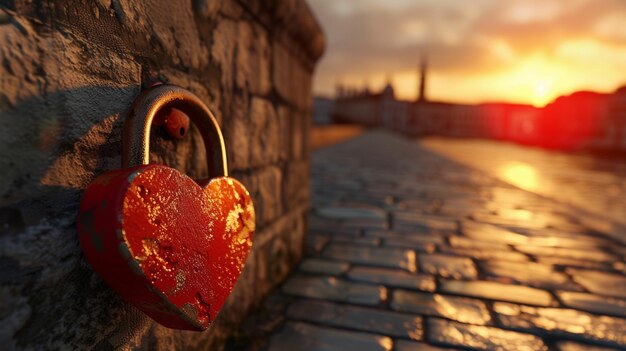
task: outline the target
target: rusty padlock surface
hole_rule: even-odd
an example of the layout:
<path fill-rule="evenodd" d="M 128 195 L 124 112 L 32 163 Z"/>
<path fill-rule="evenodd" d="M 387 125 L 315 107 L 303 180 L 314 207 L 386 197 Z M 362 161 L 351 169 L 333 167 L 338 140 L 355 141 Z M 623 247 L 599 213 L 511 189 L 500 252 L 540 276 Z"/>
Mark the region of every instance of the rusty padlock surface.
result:
<path fill-rule="evenodd" d="M 81 201 L 77 224 L 80 245 L 87 260 L 101 277 L 125 299 L 159 323 L 167 327 L 199 331 L 205 330 L 216 317 L 239 277 L 251 248 L 255 225 L 254 208 L 248 192 L 242 184 L 228 176 L 225 146 L 219 126 L 209 109 L 194 95 L 185 89 L 170 85 L 160 85 L 142 92 L 135 102 L 124 124 L 122 169 L 108 172 L 97 177 L 86 190 Z M 203 138 L 209 165 L 209 180 L 197 182 L 175 169 L 160 164 L 149 164 L 149 143 L 152 120 L 159 111 L 168 108 L 177 108 L 190 116 Z"/>

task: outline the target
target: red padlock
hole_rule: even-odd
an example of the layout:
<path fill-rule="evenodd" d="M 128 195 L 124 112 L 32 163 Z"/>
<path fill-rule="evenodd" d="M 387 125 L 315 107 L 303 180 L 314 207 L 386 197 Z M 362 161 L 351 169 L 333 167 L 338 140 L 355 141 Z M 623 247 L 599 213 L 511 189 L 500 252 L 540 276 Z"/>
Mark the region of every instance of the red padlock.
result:
<path fill-rule="evenodd" d="M 195 95 L 184 89 L 170 85 L 159 85 L 145 91 L 136 99 L 124 124 L 122 169 L 105 173 L 96 178 L 85 191 L 80 207 L 77 223 L 80 245 L 87 260 L 101 277 L 126 300 L 130 302 L 160 324 L 172 328 L 202 331 L 214 320 L 238 279 L 251 248 L 255 225 L 255 213 L 248 191 L 235 179 L 228 177 L 225 147 L 220 128 L 209 109 Z M 149 164 L 149 139 L 152 120 L 159 111 L 175 107 L 187 114 L 195 124 L 203 137 L 209 164 L 209 180 L 197 182 L 175 169 L 160 164 Z"/>

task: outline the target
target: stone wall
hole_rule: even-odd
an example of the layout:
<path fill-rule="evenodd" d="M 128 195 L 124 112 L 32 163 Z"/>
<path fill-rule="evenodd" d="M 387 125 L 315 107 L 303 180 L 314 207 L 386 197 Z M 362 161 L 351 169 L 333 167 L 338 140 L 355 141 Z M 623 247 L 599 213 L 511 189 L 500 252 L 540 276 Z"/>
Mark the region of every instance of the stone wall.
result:
<path fill-rule="evenodd" d="M 0 340 L 3 349 L 93 349 L 98 350 L 121 349 L 171 350 L 176 349 L 219 349 L 231 330 L 284 276 L 301 255 L 308 202 L 308 149 L 307 140 L 311 110 L 311 79 L 315 63 L 324 50 L 324 37 L 304 0 L 227 0 L 182 1 L 154 0 L 128 2 L 116 0 L 82 1 L 77 0 L 43 1 L 16 0 L 0 2 L 5 13 L 0 13 Z M 155 81 L 176 84 L 193 91 L 213 109 L 224 133 L 232 175 L 244 183 L 254 199 L 257 215 L 257 231 L 251 256 L 240 280 L 220 316 L 209 331 L 203 333 L 176 331 L 161 327 L 123 301 L 95 274 L 82 256 L 75 231 L 75 217 L 83 190 L 97 174 L 120 167 L 121 127 L 125 113 L 143 86 Z M 183 140 L 173 140 L 160 128 L 153 129 L 151 160 L 167 164 L 199 179 L 207 173 L 201 139 L 194 127 Z"/>

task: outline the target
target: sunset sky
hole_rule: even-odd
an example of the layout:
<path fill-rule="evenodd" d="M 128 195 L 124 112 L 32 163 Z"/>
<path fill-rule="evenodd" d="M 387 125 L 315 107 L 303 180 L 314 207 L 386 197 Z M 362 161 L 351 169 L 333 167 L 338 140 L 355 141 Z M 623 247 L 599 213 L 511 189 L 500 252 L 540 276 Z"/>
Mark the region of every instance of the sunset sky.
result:
<path fill-rule="evenodd" d="M 475 102 L 499 100 L 528 103 L 541 107 L 558 96 L 580 90 L 610 92 L 626 83 L 626 0 L 312 0 L 308 1 L 324 29 L 327 39 L 327 51 L 317 69 L 314 87 L 316 94 L 332 95 L 338 82 L 361 88 L 366 84 L 372 89 L 380 89 L 389 78 L 393 82 L 399 98 L 414 99 L 417 92 L 417 70 L 421 49 L 426 52 L 429 64 L 427 95 L 429 99 L 464 102 Z"/>

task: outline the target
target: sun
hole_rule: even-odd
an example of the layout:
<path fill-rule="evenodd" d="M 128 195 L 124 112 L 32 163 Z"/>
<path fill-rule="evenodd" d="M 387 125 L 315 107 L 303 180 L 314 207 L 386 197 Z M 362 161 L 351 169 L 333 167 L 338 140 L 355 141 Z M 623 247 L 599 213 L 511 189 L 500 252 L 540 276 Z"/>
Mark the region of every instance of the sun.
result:
<path fill-rule="evenodd" d="M 534 92 L 531 103 L 535 106 L 543 106 L 547 104 L 552 98 L 553 88 L 550 82 L 546 80 L 537 80 L 534 85 Z"/>

